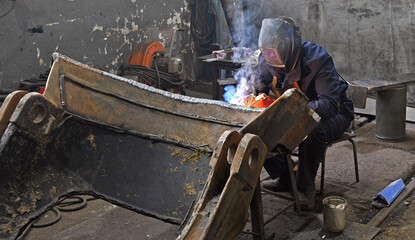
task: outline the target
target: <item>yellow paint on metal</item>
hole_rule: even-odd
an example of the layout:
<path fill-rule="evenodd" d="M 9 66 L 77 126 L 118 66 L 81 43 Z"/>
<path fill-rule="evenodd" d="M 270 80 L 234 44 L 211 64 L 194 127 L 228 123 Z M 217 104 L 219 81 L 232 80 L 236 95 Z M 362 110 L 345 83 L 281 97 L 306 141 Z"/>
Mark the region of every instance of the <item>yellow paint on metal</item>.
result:
<path fill-rule="evenodd" d="M 0 224 L 0 231 L 3 233 L 7 233 L 7 232 L 11 233 L 15 232 L 11 226 L 6 224 L 2 224 L 1 226 Z"/>
<path fill-rule="evenodd" d="M 87 140 L 88 140 L 93 148 L 96 149 L 95 138 L 95 137 L 91 132 L 86 139 Z"/>
<path fill-rule="evenodd" d="M 187 183 L 185 184 L 183 189 L 185 190 L 184 194 L 186 195 L 186 194 L 191 196 L 195 196 L 197 193 L 196 189 L 194 187 L 194 183 Z"/>
<path fill-rule="evenodd" d="M 174 168 L 170 168 L 170 173 L 174 173 L 178 171 L 178 167 L 177 166 Z"/>
<path fill-rule="evenodd" d="M 188 162 L 194 165 L 200 160 L 203 155 L 203 152 L 199 151 L 195 151 L 194 153 L 190 153 L 183 151 L 180 149 L 175 147 L 169 146 L 168 145 L 168 149 L 172 151 L 171 156 L 180 157 L 183 159 L 180 162 L 181 165 L 183 165 Z M 196 171 L 200 170 L 196 167 L 195 167 L 190 170 L 194 171 Z"/>
<path fill-rule="evenodd" d="M 56 196 L 57 190 L 55 186 L 54 185 L 50 191 L 50 196 L 52 199 Z"/>
<path fill-rule="evenodd" d="M 25 212 L 26 213 L 30 212 L 31 208 L 30 210 L 30 206 L 21 205 L 17 210 L 22 216 Z"/>
<path fill-rule="evenodd" d="M 200 179 L 199 180 L 199 185 L 205 185 L 205 182 Z"/>

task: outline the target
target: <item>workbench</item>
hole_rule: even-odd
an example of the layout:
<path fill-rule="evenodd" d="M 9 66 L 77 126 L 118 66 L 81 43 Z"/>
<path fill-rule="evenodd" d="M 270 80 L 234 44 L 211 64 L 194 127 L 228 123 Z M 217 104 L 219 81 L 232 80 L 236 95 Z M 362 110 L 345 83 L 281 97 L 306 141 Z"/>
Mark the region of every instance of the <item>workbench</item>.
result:
<path fill-rule="evenodd" d="M 375 136 L 380 139 L 388 141 L 400 141 L 404 139 L 406 135 L 405 131 L 406 113 L 406 98 L 407 86 L 415 83 L 415 73 L 409 73 L 405 74 L 399 74 L 386 78 L 362 80 L 357 80 L 350 83 L 348 94 L 354 102 L 356 107 L 361 108 L 365 108 L 365 102 L 368 93 L 376 93 L 376 121 Z"/>
<path fill-rule="evenodd" d="M 242 67 L 242 66 L 246 61 L 246 59 L 233 60 L 229 59 L 219 59 L 213 58 L 211 54 L 203 56 L 197 58 L 205 63 L 213 67 L 212 76 L 212 99 L 217 100 L 221 99 L 220 98 L 220 85 L 223 85 L 236 84 L 236 80 L 232 81 L 231 79 L 226 79 L 220 80 L 219 76 L 219 71 L 222 70 L 230 70 L 234 71 Z"/>

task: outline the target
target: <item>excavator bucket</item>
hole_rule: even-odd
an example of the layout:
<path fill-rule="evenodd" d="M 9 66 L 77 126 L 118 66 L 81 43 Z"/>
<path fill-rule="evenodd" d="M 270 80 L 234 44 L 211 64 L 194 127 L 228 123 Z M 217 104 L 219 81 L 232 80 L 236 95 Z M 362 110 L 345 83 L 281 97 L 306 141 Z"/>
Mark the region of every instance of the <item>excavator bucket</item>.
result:
<path fill-rule="evenodd" d="M 209 183 L 213 154 L 221 135 L 226 131 L 239 131 L 242 136 L 248 133 L 259 134 L 268 150 L 280 144 L 289 149 L 295 147 L 318 121 L 318 117 L 306 107 L 306 98 L 296 90 L 288 91 L 283 99 L 274 103 L 276 107 L 288 104 L 297 104 L 286 109 L 292 118 L 289 123 L 284 123 L 283 118 L 269 114 L 264 110 L 228 104 L 223 102 L 189 97 L 164 91 L 84 65 L 55 52 L 53 64 L 44 94 L 20 92 L 11 94 L 9 104 L 4 103 L 0 111 L 0 204 L 0 238 L 12 238 L 21 234 L 25 226 L 56 204 L 62 197 L 78 194 L 90 194 L 143 214 L 176 224 L 183 222 L 194 211 L 193 204 L 201 199 L 197 197 Z M 261 123 L 273 122 L 275 127 L 281 126 L 280 130 L 274 131 L 279 137 L 273 138 L 261 132 Z"/>

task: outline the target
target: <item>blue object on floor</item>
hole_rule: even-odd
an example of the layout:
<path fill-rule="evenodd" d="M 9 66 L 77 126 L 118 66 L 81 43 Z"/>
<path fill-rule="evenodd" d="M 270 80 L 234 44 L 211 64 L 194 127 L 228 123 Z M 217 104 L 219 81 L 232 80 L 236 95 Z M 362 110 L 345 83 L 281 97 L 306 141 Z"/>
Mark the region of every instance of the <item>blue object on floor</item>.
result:
<path fill-rule="evenodd" d="M 380 192 L 373 198 L 374 201 L 379 203 L 380 204 L 384 204 L 385 206 L 389 206 L 396 198 L 405 188 L 405 185 L 401 178 L 391 183 Z"/>

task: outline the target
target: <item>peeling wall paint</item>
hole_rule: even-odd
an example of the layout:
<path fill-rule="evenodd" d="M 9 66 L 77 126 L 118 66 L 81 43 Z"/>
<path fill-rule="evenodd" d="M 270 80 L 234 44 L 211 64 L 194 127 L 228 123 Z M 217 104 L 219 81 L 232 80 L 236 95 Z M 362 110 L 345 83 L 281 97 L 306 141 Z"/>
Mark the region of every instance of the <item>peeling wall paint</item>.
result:
<path fill-rule="evenodd" d="M 171 17 L 167 19 L 167 25 L 170 25 L 175 24 L 173 25 L 181 24 L 182 20 L 181 22 L 181 13 L 179 12 L 174 11 L 174 16 Z M 183 8 L 181 8 L 181 12 L 183 12 Z"/>
<path fill-rule="evenodd" d="M 120 66 L 125 62 L 137 43 L 145 41 L 160 41 L 165 47 L 169 47 L 172 35 L 178 24 L 182 23 L 186 17 L 186 1 L 182 0 L 167 1 L 155 0 L 133 0 L 121 3 L 94 0 L 88 1 L 78 1 L 72 0 L 68 1 L 34 0 L 22 0 L 16 2 L 15 8 L 7 15 L 0 20 L 0 45 L 9 47 L 0 49 L 0 88 L 16 89 L 19 81 L 35 77 L 49 68 L 52 53 L 56 51 L 93 66 L 115 74 Z"/>

